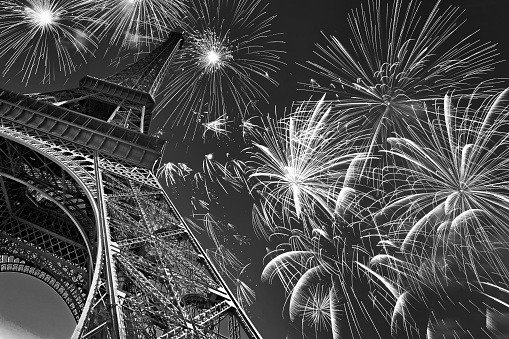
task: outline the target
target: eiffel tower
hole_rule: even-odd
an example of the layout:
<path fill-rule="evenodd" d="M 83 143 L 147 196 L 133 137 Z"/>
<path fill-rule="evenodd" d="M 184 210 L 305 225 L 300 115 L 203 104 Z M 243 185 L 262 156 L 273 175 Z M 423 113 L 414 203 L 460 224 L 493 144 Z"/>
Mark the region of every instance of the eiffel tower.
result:
<path fill-rule="evenodd" d="M 108 78 L 102 79 L 86 76 L 81 79 L 77 88 L 49 93 L 24 95 L 0 89 L 0 272 L 22 272 L 42 280 L 54 289 L 67 304 L 77 323 L 72 338 L 160 338 L 262 338 L 256 330 L 155 177 L 153 169 L 161 157 L 166 142 L 161 139 L 148 135 L 155 96 L 183 40 L 182 33 L 172 32 L 167 40 L 148 55 Z"/>

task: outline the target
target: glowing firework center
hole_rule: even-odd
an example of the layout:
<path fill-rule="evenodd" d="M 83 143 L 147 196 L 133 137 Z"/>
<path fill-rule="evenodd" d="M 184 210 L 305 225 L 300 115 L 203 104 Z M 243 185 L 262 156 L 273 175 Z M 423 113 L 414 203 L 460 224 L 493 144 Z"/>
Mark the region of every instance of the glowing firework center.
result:
<path fill-rule="evenodd" d="M 61 13 L 52 9 L 51 6 L 43 6 L 46 4 L 34 4 L 33 8 L 29 7 L 28 6 L 24 8 L 24 15 L 27 21 L 29 21 L 31 25 L 37 26 L 43 29 L 53 24 L 58 20 Z"/>
<path fill-rule="evenodd" d="M 230 60 L 233 60 L 233 56 L 231 51 L 230 44 L 227 37 L 219 38 L 216 33 L 210 31 L 206 31 L 196 36 L 191 40 L 192 44 L 198 59 L 198 64 L 204 71 L 206 73 L 214 72 L 225 67 Z"/>

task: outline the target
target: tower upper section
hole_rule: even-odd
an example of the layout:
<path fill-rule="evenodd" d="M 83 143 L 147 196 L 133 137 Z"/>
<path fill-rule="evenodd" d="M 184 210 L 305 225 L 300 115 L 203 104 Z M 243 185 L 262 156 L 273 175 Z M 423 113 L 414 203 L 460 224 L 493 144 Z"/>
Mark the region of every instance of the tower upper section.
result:
<path fill-rule="evenodd" d="M 34 129 L 50 138 L 56 137 L 65 142 L 71 142 L 80 146 L 137 166 L 151 168 L 156 160 L 159 159 L 164 149 L 165 141 L 148 135 L 155 96 L 183 39 L 182 33 L 171 32 L 168 39 L 148 55 L 115 74 L 104 79 L 86 76 L 80 80 L 79 87 L 59 91 L 35 94 L 27 96 L 7 91 L 0 91 L 0 120 L 14 124 L 21 124 L 25 127 Z"/>
<path fill-rule="evenodd" d="M 167 40 L 146 56 L 113 75 L 103 79 L 87 76 L 81 79 L 79 84 L 81 92 L 87 95 L 87 99 L 98 100 L 116 107 L 114 108 L 102 105 L 96 105 L 95 109 L 87 112 L 92 116 L 118 124 L 128 128 L 138 130 L 144 133 L 148 133 L 154 105 L 154 99 L 167 73 L 176 52 L 181 45 L 183 40 L 182 34 L 178 32 L 171 32 Z"/>

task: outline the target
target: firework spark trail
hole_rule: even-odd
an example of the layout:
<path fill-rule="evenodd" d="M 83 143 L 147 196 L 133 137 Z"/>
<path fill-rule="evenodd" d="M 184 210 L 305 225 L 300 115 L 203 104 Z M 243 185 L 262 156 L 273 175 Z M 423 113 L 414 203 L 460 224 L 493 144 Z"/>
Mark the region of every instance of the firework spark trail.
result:
<path fill-rule="evenodd" d="M 207 254 L 212 261 L 217 265 L 220 271 L 229 280 L 230 280 L 235 287 L 237 301 L 239 301 L 242 307 L 246 309 L 248 307 L 252 305 L 256 298 L 256 293 L 250 286 L 241 279 L 242 276 L 250 264 L 245 265 L 237 260 L 236 256 L 226 248 L 223 245 L 213 250 L 207 250 Z"/>
<path fill-rule="evenodd" d="M 247 142 L 249 136 L 253 134 L 259 127 L 258 125 L 253 122 L 253 120 L 257 117 L 250 117 L 246 119 L 242 119 L 241 122 L 240 126 L 242 129 L 242 134 L 245 141 Z"/>
<path fill-rule="evenodd" d="M 229 116 L 223 115 L 220 116 L 214 120 L 202 123 L 204 127 L 204 128 L 203 136 L 204 140 L 207 133 L 208 132 L 212 133 L 215 137 L 219 137 L 221 135 L 227 136 L 229 132 L 227 128 L 228 124 L 232 122 L 232 121 L 227 120 Z"/>
<path fill-rule="evenodd" d="M 193 215 L 194 216 L 200 215 L 199 211 L 200 212 L 209 210 L 210 203 L 204 200 L 198 198 L 194 196 L 192 196 L 191 199 L 191 203 L 192 207 Z"/>
<path fill-rule="evenodd" d="M 232 252 L 227 248 L 223 245 L 220 245 L 216 247 L 217 248 L 209 253 L 213 255 L 215 262 L 218 264 L 222 271 L 228 272 L 228 274 L 232 273 L 227 268 L 230 267 L 235 271 L 241 271 L 245 265 L 240 261 L 238 259 L 233 252 Z"/>
<path fill-rule="evenodd" d="M 410 1 L 407 6 L 400 0 L 394 2 L 384 11 L 379 0 L 373 0 L 368 3 L 367 9 L 361 8 L 352 12 L 348 19 L 354 38 L 349 51 L 336 37 L 327 38 L 327 45 L 323 46 L 319 45 L 316 54 L 321 60 L 316 62 L 309 61 L 306 68 L 318 73 L 320 83 L 330 83 L 330 87 L 320 85 L 316 80 L 308 87 L 310 91 L 335 95 L 337 99 L 332 101 L 338 114 L 338 120 L 350 128 L 352 132 L 359 131 L 370 135 L 365 144 L 369 154 L 376 153 L 378 147 L 386 147 L 386 140 L 395 134 L 409 136 L 411 128 L 419 118 L 427 100 L 439 99 L 448 90 L 456 90 L 460 93 L 470 93 L 478 81 L 478 77 L 492 70 L 496 59 L 497 53 L 493 44 L 477 42 L 472 34 L 458 41 L 454 41 L 456 32 L 462 24 L 457 17 L 462 13 L 456 8 L 450 7 L 445 10 L 440 10 L 437 3 L 423 21 L 419 13 L 420 2 Z"/>
<path fill-rule="evenodd" d="M 252 214 L 252 225 L 254 229 L 255 234 L 260 238 L 268 240 L 270 236 L 274 231 L 273 221 L 269 216 L 265 214 L 265 210 L 257 205 L 256 203 L 253 203 Z"/>
<path fill-rule="evenodd" d="M 192 173 L 192 169 L 184 163 L 176 163 L 168 162 L 157 169 L 156 175 L 160 178 L 164 177 L 167 185 L 172 184 L 170 185 L 175 185 L 177 181 L 177 177 L 184 179 Z"/>
<path fill-rule="evenodd" d="M 192 230 L 198 233 L 199 233 L 204 230 L 204 228 L 196 223 L 191 217 L 184 217 L 184 219 L 186 223 L 190 228 Z"/>
<path fill-rule="evenodd" d="M 265 11 L 267 7 L 259 0 L 206 0 L 204 1 L 193 1 L 183 27 L 186 34 L 186 41 L 183 48 L 174 62 L 168 81 L 171 85 L 159 95 L 159 103 L 155 110 L 157 115 L 163 114 L 166 122 L 185 130 L 185 137 L 194 137 L 197 130 L 224 115 L 228 115 L 233 120 L 239 120 L 248 106 L 255 100 L 260 99 L 267 101 L 268 96 L 263 84 L 278 84 L 272 77 L 278 70 L 280 52 L 277 48 L 278 44 L 275 34 L 269 30 L 274 17 L 268 15 Z"/>
<path fill-rule="evenodd" d="M 222 244 L 225 239 L 225 227 L 221 219 L 209 212 L 208 212 L 201 215 L 203 224 L 206 231 L 209 237 L 213 241 L 215 248 L 220 248 L 223 246 Z"/>
<path fill-rule="evenodd" d="M 235 191 L 240 192 L 244 191 L 249 192 L 248 173 L 248 167 L 244 161 L 239 159 L 230 159 L 225 165 L 225 172 L 227 173 L 226 177 L 228 181 L 231 186 Z"/>
<path fill-rule="evenodd" d="M 22 81 L 27 84 L 31 76 L 39 72 L 40 67 L 43 67 L 44 77 L 42 82 L 50 82 L 55 76 L 54 64 L 53 60 L 57 60 L 59 71 L 67 75 L 77 69 L 76 59 L 75 55 L 79 55 L 79 59 L 86 63 L 86 55 L 92 53 L 92 49 L 97 47 L 90 34 L 85 28 L 89 24 L 95 20 L 93 18 L 82 14 L 88 1 L 36 0 L 21 1 L 17 0 L 0 0 L 0 58 L 8 58 L 1 75 L 5 77 L 12 68 L 22 69 Z"/>
<path fill-rule="evenodd" d="M 256 298 L 256 294 L 254 290 L 247 284 L 242 280 L 238 278 L 235 280 L 236 288 L 236 294 L 237 300 L 239 300 L 241 304 L 242 307 L 245 308 L 252 305 L 254 302 Z"/>
<path fill-rule="evenodd" d="M 454 107 L 450 97 L 445 96 L 443 112 L 429 114 L 429 125 L 433 126 L 427 142 L 422 140 L 413 141 L 405 138 L 388 138 L 391 148 L 388 152 L 396 158 L 396 165 L 388 167 L 390 173 L 397 173 L 392 179 L 397 183 L 396 189 L 390 196 L 388 204 L 378 215 L 388 218 L 389 237 L 399 242 L 401 251 L 414 254 L 416 264 L 421 260 L 428 260 L 438 252 L 436 246 L 449 245 L 446 255 L 463 270 L 468 278 L 476 280 L 493 279 L 497 276 L 507 277 L 509 272 L 502 261 L 499 248 L 507 248 L 507 244 L 500 240 L 509 237 L 509 227 L 507 223 L 509 215 L 509 142 L 507 132 L 509 112 L 508 106 L 509 88 L 500 94 L 485 101 L 480 109 L 475 110 L 470 99 L 464 111 L 460 105 Z M 441 241 L 433 240 L 440 234 Z"/>
<path fill-rule="evenodd" d="M 228 188 L 233 187 L 228 183 L 234 182 L 235 180 L 225 166 L 218 161 L 214 160 L 213 154 L 209 154 L 204 157 L 202 169 L 203 169 L 203 179 L 205 192 L 210 200 L 214 200 L 217 199 L 218 191 L 223 191 L 228 194 Z"/>
<path fill-rule="evenodd" d="M 252 186 L 252 190 L 259 190 L 261 198 L 261 205 L 265 214 L 273 216 L 282 216 L 283 220 L 289 224 L 292 219 L 298 219 L 304 222 L 311 222 L 315 217 L 316 210 L 332 216 L 337 193 L 335 189 L 336 183 L 346 172 L 351 160 L 358 156 L 347 143 L 337 140 L 337 130 L 328 120 L 331 106 L 320 101 L 310 108 L 305 105 L 300 106 L 290 117 L 276 122 L 269 118 L 265 129 L 260 129 L 255 137 L 254 148 L 251 155 L 252 160 L 249 166 L 253 168 L 250 178 L 256 178 L 260 180 Z"/>
<path fill-rule="evenodd" d="M 166 39 L 168 32 L 174 29 L 180 25 L 181 18 L 186 14 L 186 8 L 185 1 L 179 0 L 91 0 L 87 1 L 88 5 L 87 15 L 97 18 L 94 24 L 91 28 L 101 39 L 109 38 L 112 45 L 131 46 L 135 46 L 138 50 L 143 46 L 162 41 Z"/>

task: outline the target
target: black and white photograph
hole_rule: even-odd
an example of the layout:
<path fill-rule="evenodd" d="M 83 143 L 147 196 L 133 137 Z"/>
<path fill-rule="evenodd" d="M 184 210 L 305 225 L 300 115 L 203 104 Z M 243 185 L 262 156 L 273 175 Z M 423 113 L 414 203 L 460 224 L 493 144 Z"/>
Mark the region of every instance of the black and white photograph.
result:
<path fill-rule="evenodd" d="M 0 0 L 0 339 L 509 339 L 509 79 L 508 0 Z"/>

